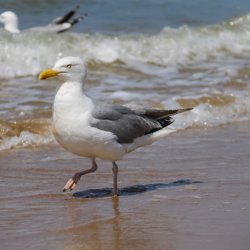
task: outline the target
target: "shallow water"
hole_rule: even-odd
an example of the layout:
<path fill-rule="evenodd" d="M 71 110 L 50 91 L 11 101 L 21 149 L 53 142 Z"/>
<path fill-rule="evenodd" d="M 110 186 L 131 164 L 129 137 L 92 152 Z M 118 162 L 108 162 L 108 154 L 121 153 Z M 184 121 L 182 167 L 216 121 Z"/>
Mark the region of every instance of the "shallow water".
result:
<path fill-rule="evenodd" d="M 249 184 L 249 122 L 213 129 L 193 129 L 173 134 L 167 139 L 128 155 L 119 165 L 119 187 L 124 193 L 118 198 L 111 198 L 109 193 L 112 182 L 111 163 L 103 161 L 98 161 L 99 168 L 96 173 L 84 176 L 74 192 L 64 194 L 62 188 L 68 178 L 76 171 L 88 168 L 91 163 L 86 159 L 76 157 L 62 150 L 59 146 L 53 145 L 35 149 L 17 149 L 7 153 L 2 153 L 0 160 L 1 167 L 0 172 L 1 183 L 0 194 L 0 213 L 1 229 L 0 233 L 1 247 L 5 249 L 93 249 L 161 249 L 198 249 L 246 249 L 249 245 L 249 218 L 250 205 L 248 197 Z"/>

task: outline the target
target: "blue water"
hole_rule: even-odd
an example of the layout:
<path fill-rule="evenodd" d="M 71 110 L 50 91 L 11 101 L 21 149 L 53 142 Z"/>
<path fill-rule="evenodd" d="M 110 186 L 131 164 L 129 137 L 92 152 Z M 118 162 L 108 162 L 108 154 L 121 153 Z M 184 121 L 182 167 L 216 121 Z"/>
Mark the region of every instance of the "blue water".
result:
<path fill-rule="evenodd" d="M 185 25 L 194 26 L 194 27 L 218 23 L 247 14 L 250 10 L 250 0 L 220 0 L 216 1 L 206 0 L 195 0 L 191 1 L 181 0 L 129 0 L 125 1 L 119 0 L 94 0 L 71 1 L 63 0 L 59 1 L 47 0 L 48 1 L 38 0 L 34 1 L 30 0 L 23 1 L 9 0 L 1 0 L 0 11 L 11 10 L 18 14 L 20 23 L 20 28 L 23 29 L 34 26 L 40 26 L 46 24 L 56 17 L 61 15 L 76 5 L 80 5 L 81 8 L 79 14 L 89 13 L 89 17 L 79 25 L 75 27 L 74 31 L 81 32 L 122 33 L 132 32 L 147 33 L 154 33 L 159 32 L 162 28 L 167 26 L 176 28 Z"/>

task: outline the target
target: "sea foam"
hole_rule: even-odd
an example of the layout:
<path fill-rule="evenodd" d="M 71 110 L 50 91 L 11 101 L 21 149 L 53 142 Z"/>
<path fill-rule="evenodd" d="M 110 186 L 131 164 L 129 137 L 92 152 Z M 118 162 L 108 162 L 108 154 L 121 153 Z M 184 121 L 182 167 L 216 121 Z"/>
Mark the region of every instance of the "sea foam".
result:
<path fill-rule="evenodd" d="M 129 67 L 151 72 L 152 70 L 147 65 L 154 65 L 162 67 L 191 67 L 199 63 L 215 63 L 232 58 L 248 59 L 248 55 L 250 51 L 249 15 L 244 16 L 226 23 L 198 28 L 194 28 L 187 26 L 183 26 L 176 29 L 167 27 L 157 34 L 126 34 L 115 36 L 100 34 L 91 34 L 73 33 L 61 34 L 43 33 L 29 31 L 25 31 L 19 34 L 10 34 L 2 29 L 0 32 L 1 37 L 0 46 L 1 52 L 0 59 L 2 63 L 0 66 L 1 73 L 0 78 L 16 77 L 31 75 L 36 75 L 43 68 L 53 65 L 58 58 L 68 55 L 76 55 L 82 57 L 87 63 L 94 64 L 108 64 L 118 62 L 124 63 Z"/>

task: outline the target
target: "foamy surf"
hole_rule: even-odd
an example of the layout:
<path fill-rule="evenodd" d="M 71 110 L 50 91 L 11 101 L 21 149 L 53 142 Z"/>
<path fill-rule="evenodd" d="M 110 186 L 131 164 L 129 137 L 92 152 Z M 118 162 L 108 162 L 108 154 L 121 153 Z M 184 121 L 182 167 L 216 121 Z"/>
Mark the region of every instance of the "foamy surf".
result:
<path fill-rule="evenodd" d="M 144 73 L 149 69 L 149 74 L 153 74 L 147 65 L 152 64 L 161 67 L 175 67 L 179 68 L 196 65 L 201 62 L 206 69 L 206 64 L 215 64 L 226 59 L 230 62 L 235 59 L 248 59 L 247 52 L 250 52 L 250 44 L 249 23 L 250 15 L 245 16 L 226 23 L 198 28 L 193 28 L 186 25 L 176 29 L 167 27 L 157 34 L 125 34 L 117 36 L 112 36 L 100 34 L 90 34 L 70 33 L 58 35 L 56 34 L 27 31 L 20 34 L 10 34 L 2 30 L 0 31 L 1 39 L 0 46 L 1 52 L 0 59 L 3 63 L 0 68 L 2 78 L 36 75 L 43 68 L 51 65 L 59 58 L 68 55 L 77 55 L 83 57 L 88 64 L 108 64 L 117 62 L 121 62 Z"/>
<path fill-rule="evenodd" d="M 31 147 L 36 147 L 46 145 L 53 142 L 53 137 L 49 136 L 50 135 L 47 136 L 36 134 L 31 133 L 27 131 L 23 131 L 19 136 L 7 137 L 2 140 L 0 144 L 0 151 L 2 151 L 16 148 Z"/>
<path fill-rule="evenodd" d="M 218 93 L 211 96 L 201 96 L 186 98 L 175 97 L 168 101 L 164 101 L 160 103 L 161 107 L 171 109 L 171 108 L 194 107 L 193 110 L 174 116 L 175 122 L 169 127 L 177 131 L 192 128 L 197 128 L 216 127 L 234 122 L 249 121 L 250 105 L 250 92 L 246 93 L 243 98 L 241 93 L 236 93 L 232 94 L 226 93 L 223 95 Z M 0 121 L 0 151 L 16 148 L 25 147 L 36 147 L 49 144 L 54 142 L 54 139 L 50 129 L 50 120 L 46 119 L 33 119 L 29 120 L 21 120 L 14 122 Z M 147 101 L 144 101 L 144 105 L 146 105 Z M 127 104 L 132 102 L 130 100 Z M 136 103 L 135 99 L 133 102 Z"/>
<path fill-rule="evenodd" d="M 50 131 L 50 125 L 48 120 L 42 119 L 32 119 L 28 120 L 20 120 L 12 122 L 1 120 L 0 123 L 0 151 L 16 148 L 25 147 L 35 147 L 45 145 L 53 142 L 53 137 Z"/>

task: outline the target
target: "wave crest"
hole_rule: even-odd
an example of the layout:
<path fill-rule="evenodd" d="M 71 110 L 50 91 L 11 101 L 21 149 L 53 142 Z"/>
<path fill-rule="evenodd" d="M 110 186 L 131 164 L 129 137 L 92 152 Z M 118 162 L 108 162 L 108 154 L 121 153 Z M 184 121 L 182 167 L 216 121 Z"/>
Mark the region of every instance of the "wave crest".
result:
<path fill-rule="evenodd" d="M 0 60 L 4 63 L 0 66 L 1 72 L 1 77 L 10 77 L 32 75 L 36 75 L 40 70 L 53 64 L 59 58 L 68 55 L 75 55 L 80 56 L 85 59 L 87 63 L 95 63 L 100 64 L 113 63 L 119 61 L 133 68 L 135 63 L 153 64 L 165 67 L 170 66 L 193 64 L 202 61 L 213 59 L 220 59 L 228 55 L 236 55 L 244 58 L 246 53 L 250 51 L 250 33 L 248 32 L 250 24 L 250 15 L 245 16 L 220 25 L 214 25 L 201 28 L 193 28 L 186 26 L 175 29 L 167 27 L 160 32 L 154 35 L 144 34 L 126 34 L 117 36 L 113 36 L 97 34 L 79 34 L 74 33 L 60 34 L 43 33 L 27 31 L 20 34 L 10 34 L 4 31 L 0 32 L 1 38 L 0 47 L 1 51 Z"/>
<path fill-rule="evenodd" d="M 53 141 L 50 131 L 50 126 L 48 120 L 42 119 L 29 119 L 27 120 L 22 120 L 18 121 L 10 122 L 4 120 L 0 120 L 0 151 L 9 149 L 14 148 L 21 147 L 40 146 L 49 143 Z"/>

